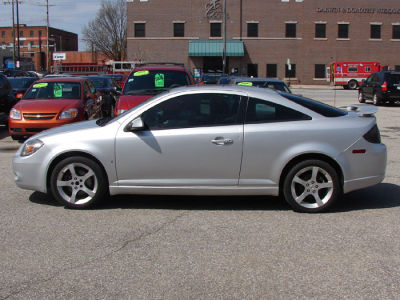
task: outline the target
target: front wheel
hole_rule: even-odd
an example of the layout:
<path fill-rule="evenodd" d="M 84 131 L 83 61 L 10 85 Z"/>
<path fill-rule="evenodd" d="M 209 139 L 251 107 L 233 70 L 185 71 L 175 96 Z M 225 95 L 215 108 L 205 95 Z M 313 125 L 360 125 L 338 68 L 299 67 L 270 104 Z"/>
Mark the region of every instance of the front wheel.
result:
<path fill-rule="evenodd" d="M 73 208 L 86 208 L 92 206 L 104 198 L 108 193 L 108 186 L 106 178 L 103 171 L 99 165 L 89 158 L 78 156 L 74 156 L 65 159 L 59 162 L 52 171 L 50 180 L 51 188 L 51 192 L 55 199 L 65 206 Z"/>
<path fill-rule="evenodd" d="M 289 172 L 284 180 L 283 189 L 284 198 L 296 212 L 314 213 L 326 211 L 342 194 L 342 189 L 340 183 L 339 177 L 336 171 L 331 165 L 324 161 L 318 160 L 305 160 L 295 165 Z"/>

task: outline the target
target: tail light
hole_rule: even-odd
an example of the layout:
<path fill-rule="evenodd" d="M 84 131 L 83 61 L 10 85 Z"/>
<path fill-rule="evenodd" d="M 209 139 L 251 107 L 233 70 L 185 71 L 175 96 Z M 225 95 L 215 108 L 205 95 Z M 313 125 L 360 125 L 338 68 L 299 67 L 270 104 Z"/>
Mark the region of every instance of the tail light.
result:
<path fill-rule="evenodd" d="M 23 92 L 19 92 L 16 94 L 16 98 L 20 100 L 23 96 L 25 94 Z"/>
<path fill-rule="evenodd" d="M 377 125 L 376 124 L 363 136 L 365 140 L 369 141 L 368 142 L 377 144 L 381 143 L 381 139 L 380 132 Z"/>
<path fill-rule="evenodd" d="M 387 91 L 387 82 L 385 81 L 381 86 L 381 90 L 383 91 Z"/>

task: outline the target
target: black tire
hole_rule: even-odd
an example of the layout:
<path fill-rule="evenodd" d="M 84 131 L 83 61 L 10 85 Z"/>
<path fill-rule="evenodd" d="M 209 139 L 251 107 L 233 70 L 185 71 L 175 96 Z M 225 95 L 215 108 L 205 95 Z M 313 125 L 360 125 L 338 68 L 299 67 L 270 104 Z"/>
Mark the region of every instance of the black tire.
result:
<path fill-rule="evenodd" d="M 358 99 L 359 103 L 365 103 L 365 99 L 363 94 L 360 90 L 358 94 Z"/>
<path fill-rule="evenodd" d="M 381 103 L 381 101 L 377 94 L 375 93 L 373 96 L 372 100 L 374 105 L 377 106 L 379 106 Z"/>
<path fill-rule="evenodd" d="M 95 162 L 88 158 L 80 156 L 74 156 L 62 160 L 56 165 L 51 174 L 50 181 L 51 193 L 56 200 L 65 206 L 72 208 L 87 208 L 93 206 L 108 196 L 108 181 L 101 167 Z"/>
<path fill-rule="evenodd" d="M 348 87 L 350 90 L 354 90 L 357 89 L 358 85 L 358 82 L 355 80 L 350 80 L 348 83 Z"/>
<path fill-rule="evenodd" d="M 294 211 L 306 213 L 318 213 L 328 210 L 332 205 L 342 194 L 342 189 L 338 175 L 335 169 L 327 162 L 319 160 L 306 160 L 296 164 L 288 173 L 284 179 L 283 188 L 283 194 L 286 201 L 287 201 Z"/>

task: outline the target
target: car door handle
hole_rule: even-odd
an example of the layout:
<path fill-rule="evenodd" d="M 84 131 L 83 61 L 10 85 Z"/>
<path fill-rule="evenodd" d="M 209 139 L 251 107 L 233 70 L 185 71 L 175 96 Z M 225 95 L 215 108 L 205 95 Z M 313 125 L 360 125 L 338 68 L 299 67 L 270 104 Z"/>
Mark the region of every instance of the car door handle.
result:
<path fill-rule="evenodd" d="M 233 140 L 231 139 L 225 139 L 222 137 L 216 137 L 215 139 L 211 140 L 211 142 L 217 145 L 222 145 L 233 144 Z"/>

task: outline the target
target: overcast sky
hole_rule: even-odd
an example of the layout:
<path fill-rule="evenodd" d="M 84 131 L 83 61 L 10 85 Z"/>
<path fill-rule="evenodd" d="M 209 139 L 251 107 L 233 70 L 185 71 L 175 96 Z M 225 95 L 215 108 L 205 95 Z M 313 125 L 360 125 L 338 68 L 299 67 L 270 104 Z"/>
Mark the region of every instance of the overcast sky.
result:
<path fill-rule="evenodd" d="M 102 1 L 100 0 L 49 0 L 49 18 L 50 26 L 75 33 L 79 35 L 79 50 L 85 50 L 85 44 L 81 40 L 82 36 L 81 32 L 83 25 L 87 25 L 88 21 L 94 19 Z M 19 16 L 20 24 L 26 24 L 29 26 L 37 26 L 46 25 L 46 0 L 20 0 L 19 11 Z M 0 26 L 12 26 L 12 9 L 11 5 L 4 5 L 3 2 L 11 2 L 11 0 L 0 0 Z"/>

